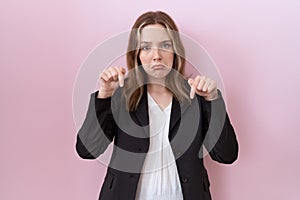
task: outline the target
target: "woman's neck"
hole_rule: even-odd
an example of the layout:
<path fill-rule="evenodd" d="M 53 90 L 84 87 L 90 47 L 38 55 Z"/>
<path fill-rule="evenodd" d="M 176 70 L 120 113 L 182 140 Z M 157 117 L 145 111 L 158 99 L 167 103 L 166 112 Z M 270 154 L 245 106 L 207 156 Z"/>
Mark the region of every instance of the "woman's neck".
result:
<path fill-rule="evenodd" d="M 151 83 L 147 85 L 147 90 L 150 94 L 151 96 L 159 106 L 163 111 L 172 101 L 172 96 L 173 96 L 171 92 L 163 85 L 155 83 Z"/>
<path fill-rule="evenodd" d="M 165 80 L 164 79 L 160 79 L 152 77 L 148 77 L 147 91 L 151 93 L 165 93 L 170 91 L 166 88 L 165 84 Z"/>
<path fill-rule="evenodd" d="M 147 91 L 150 93 L 154 93 L 158 94 L 156 93 L 161 94 L 170 93 L 170 91 L 165 87 L 166 86 L 159 83 L 148 83 L 147 87 Z"/>

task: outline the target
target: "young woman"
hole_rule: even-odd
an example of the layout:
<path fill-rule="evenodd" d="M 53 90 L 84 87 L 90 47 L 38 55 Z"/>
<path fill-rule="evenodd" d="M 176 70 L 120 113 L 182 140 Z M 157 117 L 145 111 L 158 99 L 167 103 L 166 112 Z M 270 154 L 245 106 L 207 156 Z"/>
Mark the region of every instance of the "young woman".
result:
<path fill-rule="evenodd" d="M 77 135 L 76 151 L 84 159 L 94 159 L 104 152 L 109 144 L 114 141 L 113 151 L 99 198 L 105 200 L 211 200 L 209 179 L 203 161 L 203 144 L 208 151 L 212 159 L 222 163 L 230 164 L 236 160 L 238 155 L 238 145 L 235 133 L 226 111 L 224 101 L 215 81 L 209 78 L 199 75 L 194 78 L 185 78 L 185 54 L 178 30 L 173 20 L 166 13 L 158 11 L 144 13 L 137 19 L 132 28 L 129 40 L 126 58 L 128 71 L 122 67 L 109 67 L 101 73 L 99 90 L 92 94 L 85 121 Z"/>

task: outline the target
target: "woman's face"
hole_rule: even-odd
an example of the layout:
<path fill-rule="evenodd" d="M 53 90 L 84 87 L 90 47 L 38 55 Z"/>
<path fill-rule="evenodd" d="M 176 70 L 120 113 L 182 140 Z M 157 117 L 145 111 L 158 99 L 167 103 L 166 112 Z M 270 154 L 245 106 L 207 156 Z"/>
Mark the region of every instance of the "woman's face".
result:
<path fill-rule="evenodd" d="M 166 29 L 162 25 L 158 24 L 154 24 L 152 25 L 148 25 L 143 28 L 141 32 L 141 39 L 139 57 L 143 67 L 147 74 L 154 78 L 160 79 L 166 77 L 171 70 L 173 64 L 174 54 L 172 42 L 170 38 Z"/>

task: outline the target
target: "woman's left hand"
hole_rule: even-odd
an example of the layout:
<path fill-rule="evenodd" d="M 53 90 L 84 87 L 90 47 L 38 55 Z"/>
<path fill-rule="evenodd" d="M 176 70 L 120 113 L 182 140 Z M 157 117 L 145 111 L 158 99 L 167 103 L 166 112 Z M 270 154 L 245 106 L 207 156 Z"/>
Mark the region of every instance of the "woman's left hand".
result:
<path fill-rule="evenodd" d="M 192 98 L 193 100 L 195 93 L 199 95 L 204 97 L 207 101 L 211 101 L 217 99 L 218 97 L 217 85 L 216 81 L 211 79 L 207 77 L 198 75 L 194 79 L 190 78 L 189 78 L 188 82 L 191 87 L 190 96 L 191 100 Z"/>

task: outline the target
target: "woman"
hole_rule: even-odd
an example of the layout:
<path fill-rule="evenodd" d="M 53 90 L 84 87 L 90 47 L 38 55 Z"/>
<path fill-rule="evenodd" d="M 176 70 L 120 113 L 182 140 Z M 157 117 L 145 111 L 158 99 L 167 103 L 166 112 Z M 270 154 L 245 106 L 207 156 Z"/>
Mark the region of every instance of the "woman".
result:
<path fill-rule="evenodd" d="M 131 30 L 126 57 L 127 61 L 128 73 L 125 79 L 126 70 L 122 67 L 109 67 L 101 73 L 99 91 L 92 94 L 86 118 L 78 133 L 76 147 L 77 153 L 84 159 L 94 159 L 104 152 L 109 144 L 114 141 L 113 151 L 99 198 L 105 200 L 148 200 L 152 199 L 169 200 L 206 200 L 211 199 L 208 175 L 203 163 L 203 143 L 212 158 L 221 163 L 231 164 L 237 159 L 238 151 L 238 145 L 234 130 L 228 117 L 223 99 L 215 81 L 209 78 L 199 75 L 194 78 L 185 79 L 184 72 L 185 67 L 184 50 L 175 22 L 166 13 L 158 11 L 145 13 L 136 20 Z"/>

